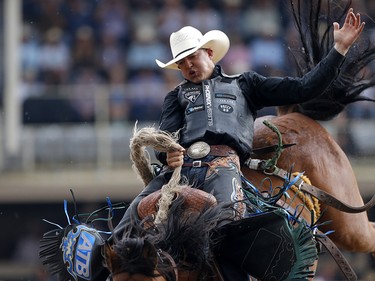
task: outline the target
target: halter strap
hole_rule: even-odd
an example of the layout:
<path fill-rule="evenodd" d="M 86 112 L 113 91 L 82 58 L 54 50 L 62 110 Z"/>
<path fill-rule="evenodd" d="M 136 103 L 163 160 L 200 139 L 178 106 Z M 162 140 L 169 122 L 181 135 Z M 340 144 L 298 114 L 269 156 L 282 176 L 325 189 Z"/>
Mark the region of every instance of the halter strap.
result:
<path fill-rule="evenodd" d="M 174 260 L 170 254 L 165 251 L 161 250 L 163 249 L 158 249 L 157 252 L 157 254 L 160 260 L 163 261 L 163 259 L 162 255 L 167 259 L 172 266 L 174 270 L 175 280 L 178 281 L 178 271 L 177 266 Z"/>

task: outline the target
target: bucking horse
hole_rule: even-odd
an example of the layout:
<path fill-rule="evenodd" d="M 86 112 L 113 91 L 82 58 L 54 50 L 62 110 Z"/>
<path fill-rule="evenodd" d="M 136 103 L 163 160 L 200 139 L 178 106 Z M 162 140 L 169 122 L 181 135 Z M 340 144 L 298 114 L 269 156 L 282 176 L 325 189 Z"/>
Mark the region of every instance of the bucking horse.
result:
<path fill-rule="evenodd" d="M 344 111 L 347 105 L 359 101 L 375 101 L 360 95 L 364 90 L 374 86 L 375 80 L 363 71 L 374 59 L 375 49 L 363 40 L 350 50 L 337 78 L 322 95 L 306 103 L 277 108 L 277 116 L 265 116 L 256 119 L 255 125 L 254 150 L 251 157 L 242 168 L 243 178 L 242 186 L 244 197 L 234 204 L 218 204 L 214 196 L 199 189 L 186 186 L 180 176 L 180 169 L 176 168 L 170 181 L 158 191 L 144 198 L 137 208 L 141 224 L 132 219 L 120 235 L 114 233 L 111 223 L 111 215 L 116 207 L 110 203 L 99 211 L 105 211 L 108 217 L 109 239 L 95 229 L 93 215 L 89 215 L 86 220 L 76 220 L 67 226 L 46 233 L 42 238 L 40 256 L 48 271 L 59 276 L 59 280 L 105 280 L 110 277 L 113 281 L 150 280 L 167 281 L 171 280 L 186 281 L 226 281 L 221 272 L 221 263 L 232 263 L 240 270 L 247 272 L 251 280 L 312 280 L 317 269 L 319 252 L 324 248 L 330 253 L 348 280 L 357 280 L 356 275 L 340 250 L 365 253 L 375 253 L 375 224 L 369 221 L 366 211 L 375 204 L 374 198 L 365 204 L 359 190 L 358 183 L 347 155 L 320 122 L 331 120 Z M 300 38 L 300 44 L 291 50 L 300 76 L 315 66 L 327 53 L 332 45 L 332 22 L 342 20 L 351 5 L 351 1 L 311 1 L 291 1 L 291 8 Z M 171 151 L 179 148 L 176 137 L 149 127 L 135 130 L 131 143 L 132 159 L 136 171 L 146 185 L 154 176 L 159 167 L 152 164 L 144 148 L 149 146 L 158 151 Z M 247 210 L 245 218 L 238 210 L 239 205 Z"/>

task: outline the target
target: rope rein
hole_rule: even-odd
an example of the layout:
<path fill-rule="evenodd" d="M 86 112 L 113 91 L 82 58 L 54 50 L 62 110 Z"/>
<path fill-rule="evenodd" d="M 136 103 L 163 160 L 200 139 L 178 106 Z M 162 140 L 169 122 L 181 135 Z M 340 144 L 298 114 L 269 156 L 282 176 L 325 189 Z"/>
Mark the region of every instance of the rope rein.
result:
<path fill-rule="evenodd" d="M 145 147 L 151 147 L 156 150 L 162 152 L 170 152 L 182 149 L 182 147 L 176 142 L 177 136 L 156 129 L 152 127 L 145 127 L 137 130 L 136 126 L 133 133 L 133 136 L 130 141 L 130 147 L 131 151 L 130 158 L 133 163 L 132 168 L 138 175 L 143 182 L 145 187 L 153 178 L 153 174 L 151 164 L 150 156 Z M 158 209 L 155 220 L 155 224 L 159 223 L 167 218 L 169 207 L 175 197 L 176 193 L 183 187 L 179 184 L 181 179 L 181 167 L 175 168 L 170 181 L 161 188 L 161 197 L 158 202 Z"/>

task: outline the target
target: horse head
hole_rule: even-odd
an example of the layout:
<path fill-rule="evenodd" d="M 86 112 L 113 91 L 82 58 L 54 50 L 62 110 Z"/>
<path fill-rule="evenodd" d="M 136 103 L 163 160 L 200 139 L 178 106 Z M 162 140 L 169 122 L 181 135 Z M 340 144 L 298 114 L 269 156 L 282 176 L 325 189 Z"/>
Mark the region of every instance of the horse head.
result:
<path fill-rule="evenodd" d="M 159 201 L 162 195 L 160 190 L 152 193 L 141 200 L 137 209 L 137 222 L 127 227 L 121 239 L 115 239 L 114 243 L 106 245 L 104 253 L 105 265 L 111 273 L 115 281 L 161 280 L 199 280 L 199 275 L 212 276 L 213 256 L 209 246 L 211 230 L 220 222 L 222 206 L 218 206 L 214 196 L 203 191 L 184 185 L 175 195 L 170 206 L 167 219 L 156 223 L 155 219 Z"/>
<path fill-rule="evenodd" d="M 152 280 L 161 275 L 156 271 L 157 259 L 156 249 L 146 240 L 142 238 L 125 238 L 112 245 L 106 243 L 104 250 L 105 264 L 111 273 L 114 281 L 119 280 L 125 281 L 136 280 Z"/>

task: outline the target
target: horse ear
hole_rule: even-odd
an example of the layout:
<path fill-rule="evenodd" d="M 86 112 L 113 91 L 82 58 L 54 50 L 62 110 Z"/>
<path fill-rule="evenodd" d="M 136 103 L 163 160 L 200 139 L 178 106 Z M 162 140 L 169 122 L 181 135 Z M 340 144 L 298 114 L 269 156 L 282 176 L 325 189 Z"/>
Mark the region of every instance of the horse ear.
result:
<path fill-rule="evenodd" d="M 154 245 L 148 241 L 146 240 L 145 240 L 142 254 L 143 258 L 147 259 L 153 262 L 153 265 L 154 263 L 156 268 L 157 260 L 157 250 L 156 250 Z"/>
<path fill-rule="evenodd" d="M 107 240 L 103 248 L 104 263 L 105 267 L 107 267 L 110 272 L 113 273 L 114 266 L 113 268 L 113 266 L 114 262 L 117 257 L 117 256 L 115 252 L 112 247 L 108 241 Z"/>

